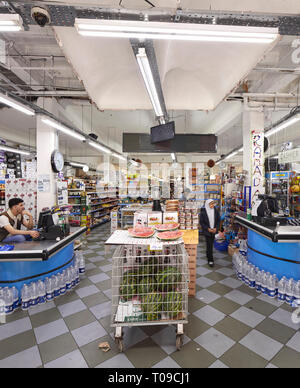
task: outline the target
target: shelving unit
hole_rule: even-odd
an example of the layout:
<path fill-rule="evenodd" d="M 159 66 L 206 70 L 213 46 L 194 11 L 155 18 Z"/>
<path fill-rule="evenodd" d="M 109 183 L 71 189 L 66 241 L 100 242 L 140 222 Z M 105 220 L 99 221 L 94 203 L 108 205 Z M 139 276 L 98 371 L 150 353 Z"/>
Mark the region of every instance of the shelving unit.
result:
<path fill-rule="evenodd" d="M 6 181 L 2 180 L 0 182 L 0 211 L 1 213 L 5 211 L 6 207 L 5 209 L 5 182 Z"/>
<path fill-rule="evenodd" d="M 111 210 L 117 207 L 119 199 L 116 197 L 112 198 L 109 194 L 115 194 L 117 191 L 108 190 L 103 192 L 95 191 L 91 191 L 86 193 L 87 197 L 87 204 L 88 208 L 87 215 L 90 216 L 90 223 L 91 227 L 95 227 L 101 224 L 110 220 L 110 214 Z"/>

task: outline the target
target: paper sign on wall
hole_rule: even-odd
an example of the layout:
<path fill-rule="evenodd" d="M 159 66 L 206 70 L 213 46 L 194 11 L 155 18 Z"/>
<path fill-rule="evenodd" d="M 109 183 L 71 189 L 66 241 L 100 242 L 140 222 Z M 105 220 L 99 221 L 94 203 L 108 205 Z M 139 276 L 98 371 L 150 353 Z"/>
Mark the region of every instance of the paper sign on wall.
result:
<path fill-rule="evenodd" d="M 40 175 L 38 176 L 37 187 L 39 192 L 45 192 L 49 193 L 50 191 L 50 175 Z"/>

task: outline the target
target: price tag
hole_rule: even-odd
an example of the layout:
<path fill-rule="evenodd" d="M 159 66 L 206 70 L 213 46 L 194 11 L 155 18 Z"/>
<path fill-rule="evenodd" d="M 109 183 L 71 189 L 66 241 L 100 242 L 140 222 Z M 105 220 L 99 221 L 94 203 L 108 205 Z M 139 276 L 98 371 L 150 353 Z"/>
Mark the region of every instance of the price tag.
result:
<path fill-rule="evenodd" d="M 154 242 L 150 244 L 149 247 L 149 251 L 162 251 L 163 249 L 163 243 L 161 242 Z"/>

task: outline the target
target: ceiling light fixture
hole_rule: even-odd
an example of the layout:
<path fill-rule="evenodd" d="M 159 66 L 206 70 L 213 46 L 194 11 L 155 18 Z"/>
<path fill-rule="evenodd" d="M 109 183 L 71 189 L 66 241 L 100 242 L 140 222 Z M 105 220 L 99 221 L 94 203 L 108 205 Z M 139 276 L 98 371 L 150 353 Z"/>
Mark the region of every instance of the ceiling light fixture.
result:
<path fill-rule="evenodd" d="M 231 153 L 222 160 L 226 160 L 233 157 L 234 156 L 238 154 L 238 151 L 235 151 Z"/>
<path fill-rule="evenodd" d="M 144 80 L 150 99 L 154 110 L 157 117 L 163 116 L 163 113 L 158 94 L 156 88 L 155 83 L 149 62 L 144 48 L 139 48 L 139 52 L 136 56 L 138 64 Z"/>
<path fill-rule="evenodd" d="M 79 34 L 83 36 L 126 38 L 149 39 L 187 40 L 192 41 L 219 42 L 254 43 L 272 43 L 278 36 L 278 28 L 265 28 L 242 26 L 228 26 L 196 24 L 155 22 L 137 21 L 90 19 L 86 19 L 76 18 L 74 24 Z"/>
<path fill-rule="evenodd" d="M 300 120 L 300 113 L 291 117 L 290 117 L 281 123 L 277 125 L 276 125 L 272 128 L 269 131 L 265 132 L 265 137 L 269 137 L 277 133 L 283 129 L 288 127 L 294 124 Z"/>
<path fill-rule="evenodd" d="M 89 171 L 89 166 L 86 164 L 74 162 L 69 162 L 71 166 L 75 167 L 79 167 L 83 169 L 85 172 L 85 170 L 88 171 Z M 86 169 L 87 166 L 87 170 Z"/>
<path fill-rule="evenodd" d="M 0 14 L 0 32 L 17 32 L 23 30 L 23 25 L 22 18 L 17 14 Z"/>
<path fill-rule="evenodd" d="M 108 154 L 111 154 L 111 151 L 108 149 L 104 147 L 97 143 L 89 141 L 88 144 L 95 148 Z"/>
<path fill-rule="evenodd" d="M 30 152 L 28 151 L 18 149 L 14 148 L 1 145 L 0 146 L 0 150 L 2 150 L 8 152 L 17 153 L 23 155 L 30 155 Z"/>
<path fill-rule="evenodd" d="M 64 133 L 81 141 L 85 140 L 85 137 L 82 135 L 69 128 L 68 128 L 64 125 L 47 117 L 44 117 L 40 120 L 46 124 Z"/>
<path fill-rule="evenodd" d="M 113 152 L 112 156 L 116 157 L 121 160 L 125 161 L 128 159 L 118 154 L 114 153 Z"/>
<path fill-rule="evenodd" d="M 2 103 L 23 113 L 27 115 L 33 116 L 35 115 L 35 111 L 27 106 L 6 95 L 2 94 L 0 94 L 0 103 Z"/>
<path fill-rule="evenodd" d="M 175 153 L 171 153 L 172 160 L 175 161 L 176 159 Z"/>

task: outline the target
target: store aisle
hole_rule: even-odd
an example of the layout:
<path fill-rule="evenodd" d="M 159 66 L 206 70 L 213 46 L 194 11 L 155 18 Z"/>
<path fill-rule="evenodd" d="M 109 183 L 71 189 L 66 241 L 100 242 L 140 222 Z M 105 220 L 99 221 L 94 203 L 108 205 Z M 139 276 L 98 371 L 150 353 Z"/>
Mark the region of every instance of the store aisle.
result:
<path fill-rule="evenodd" d="M 198 248 L 196 297 L 189 299 L 189 322 L 185 327 L 184 347 L 178 353 L 175 346 L 175 326 L 151 326 L 143 328 L 125 328 L 124 333 L 125 353 L 119 353 L 111 335 L 113 332 L 110 327 L 110 297 L 111 258 L 105 255 L 103 244 L 109 234 L 109 223 L 94 230 L 87 238 L 84 253 L 86 260 L 86 273 L 76 291 L 26 313 L 19 311 L 8 317 L 7 323 L 0 326 L 0 367 L 98 367 L 102 368 L 133 367 L 198 367 L 259 367 L 300 367 L 300 325 L 292 324 L 290 307 L 269 298 L 263 297 L 236 280 L 231 264 L 231 258 L 221 253 L 215 253 L 216 264 L 213 270 L 206 265 L 204 244 L 201 242 Z M 105 353 L 98 349 L 98 344 L 105 341 L 110 342 L 111 350 Z"/>

